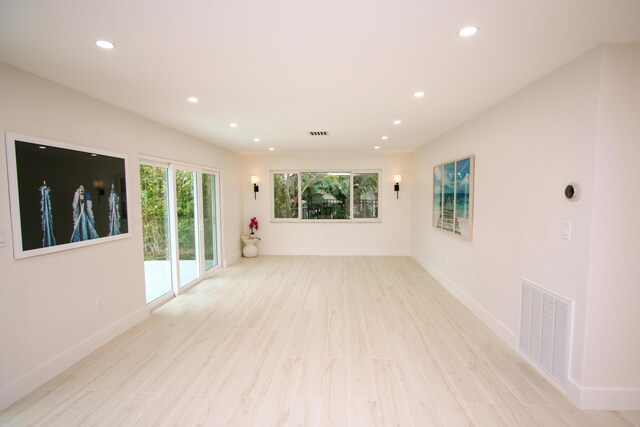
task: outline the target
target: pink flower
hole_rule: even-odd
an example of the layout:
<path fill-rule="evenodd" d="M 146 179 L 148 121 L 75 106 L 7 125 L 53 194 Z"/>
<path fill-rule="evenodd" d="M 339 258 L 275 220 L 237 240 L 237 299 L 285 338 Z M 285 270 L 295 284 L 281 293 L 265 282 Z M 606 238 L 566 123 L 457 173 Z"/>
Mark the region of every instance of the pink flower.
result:
<path fill-rule="evenodd" d="M 256 232 L 257 231 L 259 227 L 258 221 L 256 217 L 252 217 L 249 224 L 250 231 L 251 229 L 251 234 L 254 234 L 254 228 Z"/>

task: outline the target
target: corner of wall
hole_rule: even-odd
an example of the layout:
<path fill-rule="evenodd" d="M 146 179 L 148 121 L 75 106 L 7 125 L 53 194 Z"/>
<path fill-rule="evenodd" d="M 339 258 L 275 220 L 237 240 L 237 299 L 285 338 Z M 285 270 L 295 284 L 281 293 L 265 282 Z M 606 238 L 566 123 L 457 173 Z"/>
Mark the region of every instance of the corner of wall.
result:
<path fill-rule="evenodd" d="M 235 252 L 226 258 L 223 262 L 223 268 L 229 267 L 230 266 L 239 261 L 242 257 L 242 253 L 240 252 Z"/>

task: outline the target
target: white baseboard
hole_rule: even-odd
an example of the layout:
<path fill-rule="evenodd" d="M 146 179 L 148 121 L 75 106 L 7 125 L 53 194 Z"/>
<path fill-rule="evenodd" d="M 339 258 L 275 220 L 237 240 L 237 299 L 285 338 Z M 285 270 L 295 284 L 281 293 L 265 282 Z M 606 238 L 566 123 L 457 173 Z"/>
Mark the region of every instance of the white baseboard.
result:
<path fill-rule="evenodd" d="M 259 255 L 278 256 L 409 256 L 409 253 L 393 253 L 385 248 L 372 247 L 368 248 L 300 248 L 296 249 L 286 248 L 259 248 Z"/>
<path fill-rule="evenodd" d="M 0 390 L 0 410 L 4 409 L 56 376 L 111 340 L 140 322 L 149 316 L 149 309 L 145 306 L 107 327 L 34 369 Z"/>
<path fill-rule="evenodd" d="M 429 273 L 448 291 L 491 329 L 495 333 L 504 341 L 514 349 L 517 347 L 517 335 L 494 317 L 458 286 L 432 265 L 427 262 L 422 260 L 418 257 L 412 256 L 415 261 Z"/>
<path fill-rule="evenodd" d="M 580 386 L 570 379 L 569 383 L 572 390 L 568 390 L 569 396 L 574 404 L 579 408 L 585 410 L 605 410 L 628 411 L 640 411 L 640 388 L 617 388 L 595 387 L 588 387 Z"/>
<path fill-rule="evenodd" d="M 604 410 L 627 411 L 636 411 L 640 410 L 640 389 L 636 388 L 615 388 L 593 387 L 586 387 L 579 385 L 571 376 L 568 380 L 564 390 L 556 384 L 554 380 L 526 357 L 522 355 L 524 360 L 562 394 L 566 395 L 569 400 L 578 408 L 582 410 Z"/>

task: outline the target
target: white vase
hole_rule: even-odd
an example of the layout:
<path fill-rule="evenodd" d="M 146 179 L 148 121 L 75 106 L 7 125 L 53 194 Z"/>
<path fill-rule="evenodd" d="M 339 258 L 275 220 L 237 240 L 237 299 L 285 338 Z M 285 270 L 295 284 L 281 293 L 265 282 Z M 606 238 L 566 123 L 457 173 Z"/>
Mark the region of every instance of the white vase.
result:
<path fill-rule="evenodd" d="M 260 240 L 256 238 L 252 238 L 249 236 L 242 236 L 242 240 L 244 244 L 243 251 L 243 256 L 248 258 L 252 257 L 256 257 L 258 254 L 257 242 Z"/>

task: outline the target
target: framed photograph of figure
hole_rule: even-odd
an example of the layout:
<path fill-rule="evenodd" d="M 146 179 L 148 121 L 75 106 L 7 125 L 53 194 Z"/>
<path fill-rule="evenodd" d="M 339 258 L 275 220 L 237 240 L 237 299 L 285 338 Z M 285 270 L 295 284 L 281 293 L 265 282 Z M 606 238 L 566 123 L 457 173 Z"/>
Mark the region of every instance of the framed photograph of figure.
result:
<path fill-rule="evenodd" d="M 474 170 L 474 155 L 440 164 L 434 166 L 433 220 L 434 227 L 460 236 L 468 240 L 472 240 L 473 200 Z"/>
<path fill-rule="evenodd" d="M 5 133 L 9 181 L 14 257 L 18 259 L 86 246 L 129 237 L 127 187 L 127 159 L 125 155 L 29 136 Z"/>

